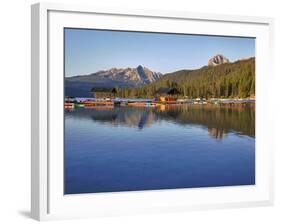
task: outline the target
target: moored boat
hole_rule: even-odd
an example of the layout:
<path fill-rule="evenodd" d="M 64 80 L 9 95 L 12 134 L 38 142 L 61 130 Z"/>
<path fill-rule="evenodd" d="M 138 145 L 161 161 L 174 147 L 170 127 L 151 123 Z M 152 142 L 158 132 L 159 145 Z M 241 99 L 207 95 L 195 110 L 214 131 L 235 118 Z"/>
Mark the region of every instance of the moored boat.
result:
<path fill-rule="evenodd" d="M 75 105 L 74 103 L 65 102 L 64 104 L 64 108 L 67 109 L 74 109 Z"/>
<path fill-rule="evenodd" d="M 111 105 L 109 106 L 114 106 L 114 102 L 110 101 L 85 101 L 84 103 L 85 107 L 90 106 L 107 106 Z"/>
<path fill-rule="evenodd" d="M 76 103 L 75 106 L 75 108 L 84 108 L 85 106 L 85 104 L 83 103 Z"/>
<path fill-rule="evenodd" d="M 91 108 L 106 107 L 114 107 L 114 102 L 110 101 L 85 101 L 84 103 L 84 107 L 87 108 Z"/>

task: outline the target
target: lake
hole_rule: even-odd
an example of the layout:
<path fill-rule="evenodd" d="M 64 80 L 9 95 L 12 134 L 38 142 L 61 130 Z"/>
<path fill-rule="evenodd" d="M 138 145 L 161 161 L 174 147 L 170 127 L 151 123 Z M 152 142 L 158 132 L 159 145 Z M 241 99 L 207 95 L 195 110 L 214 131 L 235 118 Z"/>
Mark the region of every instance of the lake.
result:
<path fill-rule="evenodd" d="M 163 105 L 155 108 L 146 108 L 123 106 L 117 106 L 110 108 L 87 109 L 83 108 L 71 110 L 65 110 L 65 148 L 64 152 L 65 166 L 65 177 L 64 182 L 65 194 L 92 193 L 184 188 L 213 187 L 222 186 L 255 185 L 255 107 L 253 103 L 248 104 L 226 105 L 195 105 L 167 106 Z"/>

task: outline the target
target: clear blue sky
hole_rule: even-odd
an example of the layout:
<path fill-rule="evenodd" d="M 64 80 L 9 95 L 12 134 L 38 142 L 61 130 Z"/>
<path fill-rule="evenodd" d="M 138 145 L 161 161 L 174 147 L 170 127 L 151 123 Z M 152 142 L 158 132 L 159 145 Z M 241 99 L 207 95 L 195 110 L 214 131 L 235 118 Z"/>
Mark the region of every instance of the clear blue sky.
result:
<path fill-rule="evenodd" d="M 83 75 L 115 67 L 119 68 L 132 67 L 136 67 L 142 65 L 154 71 L 165 73 L 171 72 L 182 69 L 195 69 L 207 65 L 208 59 L 217 54 L 222 54 L 232 61 L 255 56 L 255 38 L 226 37 L 178 34 L 163 34 L 136 32 L 105 31 L 99 30 L 77 29 L 65 29 L 65 74 L 67 77 L 77 75 Z"/>

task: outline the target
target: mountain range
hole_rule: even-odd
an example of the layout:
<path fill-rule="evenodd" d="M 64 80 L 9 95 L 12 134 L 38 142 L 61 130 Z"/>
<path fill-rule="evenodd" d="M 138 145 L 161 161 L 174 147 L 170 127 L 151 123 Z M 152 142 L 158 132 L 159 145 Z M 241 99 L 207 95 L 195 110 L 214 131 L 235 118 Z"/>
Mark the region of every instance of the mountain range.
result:
<path fill-rule="evenodd" d="M 89 96 L 90 92 L 89 90 L 94 87 L 105 87 L 109 88 L 118 87 L 122 88 L 135 87 L 140 87 L 154 82 L 159 79 L 163 76 L 160 72 L 156 72 L 152 71 L 146 67 L 140 65 L 135 68 L 112 68 L 108 70 L 104 70 L 93 73 L 87 75 L 83 75 L 70 77 L 65 78 L 65 96 L 78 96 L 82 97 Z"/>
<path fill-rule="evenodd" d="M 111 88 L 118 87 L 117 97 L 153 97 L 158 88 L 166 88 L 177 87 L 183 96 L 198 97 L 198 96 L 213 97 L 249 97 L 255 95 L 255 58 L 251 58 L 230 62 L 225 56 L 218 54 L 209 59 L 206 66 L 198 69 L 190 70 L 180 70 L 162 75 L 161 73 L 153 71 L 145 67 L 140 65 L 135 68 L 112 68 L 108 70 L 104 70 L 86 75 L 75 76 L 65 78 L 65 96 L 90 97 L 90 91 L 93 87 L 104 88 Z"/>

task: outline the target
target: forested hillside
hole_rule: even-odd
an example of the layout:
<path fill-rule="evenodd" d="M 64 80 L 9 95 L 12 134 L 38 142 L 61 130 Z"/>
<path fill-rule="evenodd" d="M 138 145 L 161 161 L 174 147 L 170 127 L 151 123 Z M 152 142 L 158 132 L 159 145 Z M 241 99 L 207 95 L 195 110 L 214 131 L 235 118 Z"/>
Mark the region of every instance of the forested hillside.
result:
<path fill-rule="evenodd" d="M 152 84 L 146 85 L 140 88 L 134 88 L 118 89 L 116 94 L 120 97 L 142 97 L 140 98 L 154 97 L 159 88 L 167 88 L 175 87 L 180 91 L 180 95 L 190 98 L 204 97 L 208 99 L 214 97 L 227 98 L 240 97 L 238 98 L 254 97 L 255 93 L 255 58 L 251 58 L 246 60 L 240 60 L 233 63 L 227 63 L 215 66 L 206 66 L 196 70 L 182 70 L 167 74 Z"/>

